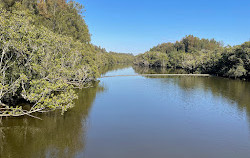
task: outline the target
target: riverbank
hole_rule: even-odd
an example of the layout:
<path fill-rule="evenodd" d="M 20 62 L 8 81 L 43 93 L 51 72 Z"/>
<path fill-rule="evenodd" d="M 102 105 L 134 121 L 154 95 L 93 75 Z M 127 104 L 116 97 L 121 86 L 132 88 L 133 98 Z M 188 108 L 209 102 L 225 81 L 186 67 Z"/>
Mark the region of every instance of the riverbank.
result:
<path fill-rule="evenodd" d="M 74 101 L 75 107 L 70 109 L 61 117 L 60 111 L 37 115 L 43 120 L 39 120 L 26 116 L 19 118 L 9 118 L 0 120 L 0 157 L 23 158 L 45 157 L 52 158 L 56 157 L 65 158 L 128 158 L 132 157 L 141 158 L 164 157 L 179 158 L 187 157 L 198 158 L 211 158 L 211 152 L 213 157 L 218 158 L 248 158 L 250 154 L 250 140 L 249 136 L 250 116 L 250 83 L 238 80 L 234 80 L 217 77 L 161 76 L 145 77 L 141 76 L 127 77 L 120 76 L 128 74 L 132 76 L 144 71 L 144 68 L 120 67 L 111 67 L 103 76 L 119 76 L 121 77 L 100 78 L 98 82 L 91 87 L 76 91 L 78 99 Z M 167 72 L 157 70 L 158 74 Z M 153 73 L 155 69 L 151 69 L 147 71 Z"/>
<path fill-rule="evenodd" d="M 178 41 L 174 43 L 164 43 L 159 45 L 152 48 L 148 51 L 135 57 L 134 64 L 139 66 L 146 67 L 152 67 L 150 68 L 158 67 L 174 69 L 182 69 L 189 73 L 194 74 L 209 74 L 224 77 L 232 78 L 237 79 L 250 80 L 250 64 L 249 60 L 250 56 L 250 41 L 246 42 L 240 45 L 234 46 L 233 47 L 229 46 L 224 47 L 221 43 L 216 41 L 213 39 L 202 39 L 189 35 Z"/>

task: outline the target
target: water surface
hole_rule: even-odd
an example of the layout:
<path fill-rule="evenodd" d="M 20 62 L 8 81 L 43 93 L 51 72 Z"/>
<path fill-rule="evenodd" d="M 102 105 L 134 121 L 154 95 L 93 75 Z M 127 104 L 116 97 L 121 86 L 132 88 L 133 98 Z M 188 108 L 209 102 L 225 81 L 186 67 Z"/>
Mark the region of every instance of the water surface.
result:
<path fill-rule="evenodd" d="M 75 108 L 71 109 L 64 116 L 60 116 L 60 112 L 41 115 L 43 121 L 37 120 L 33 118 L 25 117 L 14 119 L 2 119 L 0 127 L 0 157 L 46 157 L 50 158 L 55 157 L 98 158 L 164 158 L 168 157 L 175 158 L 250 158 L 250 130 L 249 126 L 250 106 L 250 82 L 212 77 L 154 77 L 128 76 L 122 77 L 101 78 L 100 83 L 96 83 L 94 87 L 79 91 L 79 98 L 76 102 Z M 106 74 L 107 76 L 118 75 L 130 75 L 138 73 L 160 73 L 160 70 L 147 70 L 136 67 L 121 67 L 122 69 L 114 69 Z"/>

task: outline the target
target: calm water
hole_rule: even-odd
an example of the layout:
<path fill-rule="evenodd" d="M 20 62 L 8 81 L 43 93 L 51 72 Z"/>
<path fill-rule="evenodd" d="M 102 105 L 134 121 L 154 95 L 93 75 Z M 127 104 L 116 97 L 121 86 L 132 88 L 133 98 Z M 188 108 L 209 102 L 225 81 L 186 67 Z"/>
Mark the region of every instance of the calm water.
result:
<path fill-rule="evenodd" d="M 76 102 L 75 108 L 71 109 L 64 116 L 60 116 L 60 112 L 41 115 L 42 121 L 27 117 L 15 119 L 3 119 L 0 124 L 0 158 L 39 158 L 69 157 L 84 158 L 202 158 L 250 158 L 250 82 L 246 82 L 212 77 L 208 78 L 200 77 L 173 77 L 149 78 L 137 76 L 135 77 L 124 77 L 102 78 L 93 88 L 85 89 L 79 92 L 79 98 Z M 143 69 L 135 67 L 128 67 L 121 69 L 112 71 L 107 73 L 106 76 L 117 75 L 126 75 L 138 73 L 158 73 L 162 70 Z"/>

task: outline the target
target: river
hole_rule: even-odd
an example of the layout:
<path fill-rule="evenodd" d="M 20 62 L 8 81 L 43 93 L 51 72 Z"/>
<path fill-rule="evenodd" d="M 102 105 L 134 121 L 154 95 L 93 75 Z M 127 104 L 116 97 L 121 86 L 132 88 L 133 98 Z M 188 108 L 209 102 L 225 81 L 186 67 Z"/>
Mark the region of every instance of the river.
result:
<path fill-rule="evenodd" d="M 81 90 L 78 93 L 79 99 L 75 101 L 76 106 L 61 116 L 60 112 L 56 112 L 40 115 L 43 120 L 40 120 L 28 117 L 2 119 L 0 122 L 0 157 L 3 158 L 72 158 L 165 158 L 250 158 L 250 82 L 214 77 L 172 77 L 156 76 L 152 77 L 132 76 L 121 76 L 115 77 L 100 78 L 100 83 L 95 83 L 93 87 Z M 128 66 L 124 66 L 106 73 L 102 76 L 127 75 L 132 75 L 140 73 L 171 73 L 171 71 L 165 70 L 155 70 Z"/>

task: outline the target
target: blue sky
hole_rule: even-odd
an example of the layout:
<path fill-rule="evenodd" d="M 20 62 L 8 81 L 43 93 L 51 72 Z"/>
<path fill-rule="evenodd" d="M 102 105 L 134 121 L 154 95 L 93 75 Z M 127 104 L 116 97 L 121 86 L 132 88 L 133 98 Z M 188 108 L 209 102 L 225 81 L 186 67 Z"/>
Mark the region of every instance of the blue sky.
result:
<path fill-rule="evenodd" d="M 77 1 L 85 6 L 86 11 L 84 14 L 86 22 L 92 35 L 92 43 L 105 48 L 110 51 L 138 54 L 139 53 L 143 53 L 158 44 L 165 42 L 174 42 L 181 39 L 186 35 L 192 34 L 201 38 L 214 38 L 219 41 L 223 41 L 227 45 L 237 45 L 249 40 L 250 40 L 250 0 L 168 0 L 75 0 Z"/>

